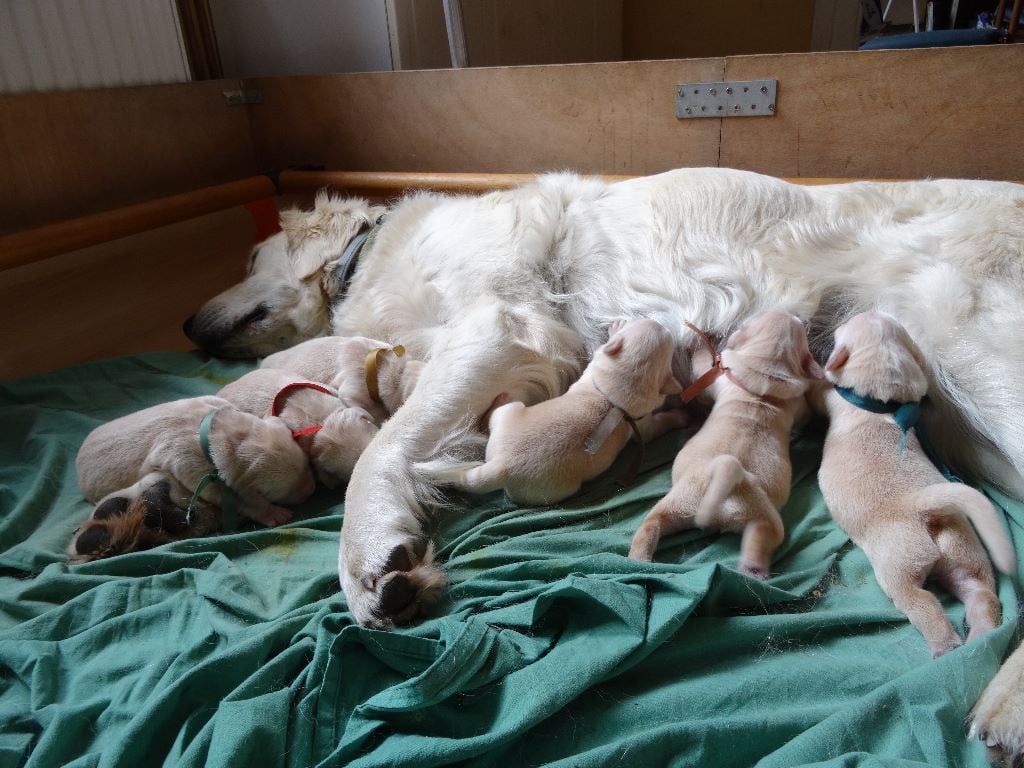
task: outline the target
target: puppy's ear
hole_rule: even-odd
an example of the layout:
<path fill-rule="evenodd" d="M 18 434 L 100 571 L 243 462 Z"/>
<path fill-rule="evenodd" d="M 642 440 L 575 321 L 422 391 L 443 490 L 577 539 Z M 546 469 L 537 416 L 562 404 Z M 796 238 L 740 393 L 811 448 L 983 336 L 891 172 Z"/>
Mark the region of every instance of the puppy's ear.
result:
<path fill-rule="evenodd" d="M 844 345 L 839 345 L 833 352 L 826 364 L 825 370 L 833 373 L 839 370 L 848 362 L 850 355 L 849 349 Z"/>
<path fill-rule="evenodd" d="M 683 392 L 683 387 L 674 376 L 670 374 L 667 379 L 663 383 L 658 393 L 665 395 L 677 394 Z"/>
<path fill-rule="evenodd" d="M 620 335 L 612 338 L 602 347 L 601 351 L 605 354 L 611 357 L 615 357 L 621 353 L 624 345 L 624 338 Z"/>
<path fill-rule="evenodd" d="M 922 371 L 926 371 L 927 369 L 926 362 L 923 353 L 916 343 L 912 340 L 909 340 L 909 349 L 914 360 L 918 364 Z"/>
<path fill-rule="evenodd" d="M 825 379 L 825 374 L 821 367 L 810 352 L 806 352 L 803 362 L 803 368 L 807 378 L 816 379 Z"/>
<path fill-rule="evenodd" d="M 741 328 L 731 334 L 726 343 L 725 347 L 731 349 L 735 349 L 741 346 L 747 340 L 748 336 L 747 330 L 745 328 Z"/>

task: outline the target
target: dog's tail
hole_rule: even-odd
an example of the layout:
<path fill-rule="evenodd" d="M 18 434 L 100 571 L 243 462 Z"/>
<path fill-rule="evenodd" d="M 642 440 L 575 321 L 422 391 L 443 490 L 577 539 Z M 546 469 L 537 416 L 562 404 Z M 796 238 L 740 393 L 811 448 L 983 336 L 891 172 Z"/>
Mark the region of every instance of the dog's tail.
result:
<path fill-rule="evenodd" d="M 500 461 L 494 460 L 487 462 L 466 462 L 454 463 L 444 458 L 414 464 L 413 469 L 424 481 L 437 485 L 454 487 L 467 492 L 484 494 L 504 488 L 506 476 L 504 465 Z"/>
<path fill-rule="evenodd" d="M 987 549 L 996 568 L 1003 573 L 1012 573 L 1016 566 L 1015 553 L 997 513 L 991 502 L 977 490 L 963 484 L 943 482 L 928 486 L 914 493 L 911 498 L 914 508 L 924 516 L 943 517 L 962 514 L 967 516 Z"/>
<path fill-rule="evenodd" d="M 741 463 L 734 457 L 730 455 L 720 455 L 711 461 L 709 466 L 710 478 L 707 488 L 695 514 L 695 525 L 701 529 L 713 526 L 721 506 L 745 477 L 745 471 Z"/>

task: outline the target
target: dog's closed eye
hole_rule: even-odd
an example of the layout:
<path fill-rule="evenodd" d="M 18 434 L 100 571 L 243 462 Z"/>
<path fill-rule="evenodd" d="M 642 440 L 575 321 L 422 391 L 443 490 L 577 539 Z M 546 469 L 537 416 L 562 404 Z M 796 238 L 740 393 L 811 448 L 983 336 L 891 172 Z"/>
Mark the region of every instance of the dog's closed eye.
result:
<path fill-rule="evenodd" d="M 252 324 L 261 321 L 268 315 L 269 309 L 266 304 L 261 303 L 254 308 L 254 309 L 244 316 L 236 323 L 236 327 L 240 327 Z"/>

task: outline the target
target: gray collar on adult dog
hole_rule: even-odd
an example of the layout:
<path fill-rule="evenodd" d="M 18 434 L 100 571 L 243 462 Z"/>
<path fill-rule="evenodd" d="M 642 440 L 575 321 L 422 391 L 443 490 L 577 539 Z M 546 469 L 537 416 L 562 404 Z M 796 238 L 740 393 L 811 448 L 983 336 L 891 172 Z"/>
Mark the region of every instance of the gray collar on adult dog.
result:
<path fill-rule="evenodd" d="M 334 281 L 337 286 L 337 291 L 331 298 L 331 306 L 337 304 L 344 298 L 349 284 L 357 266 L 359 258 L 367 243 L 375 237 L 385 218 L 383 213 L 372 226 L 362 229 L 348 244 L 342 253 L 338 261 L 333 275 Z"/>

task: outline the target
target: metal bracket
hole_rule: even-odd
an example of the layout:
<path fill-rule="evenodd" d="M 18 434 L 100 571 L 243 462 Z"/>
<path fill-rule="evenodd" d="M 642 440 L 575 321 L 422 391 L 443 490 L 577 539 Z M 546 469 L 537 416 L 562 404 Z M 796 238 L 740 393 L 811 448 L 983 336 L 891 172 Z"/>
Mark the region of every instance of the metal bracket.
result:
<path fill-rule="evenodd" d="M 703 83 L 681 83 L 676 85 L 676 115 L 678 119 L 771 116 L 776 110 L 777 79 L 730 81 Z"/>
<path fill-rule="evenodd" d="M 244 89 L 222 92 L 226 102 L 230 105 L 245 105 L 262 103 L 263 99 L 262 92 L 259 88 Z"/>

